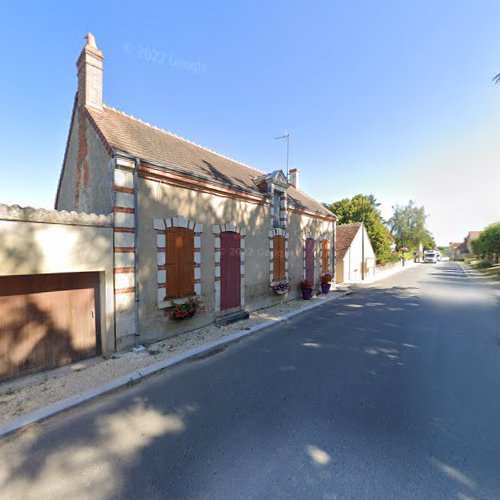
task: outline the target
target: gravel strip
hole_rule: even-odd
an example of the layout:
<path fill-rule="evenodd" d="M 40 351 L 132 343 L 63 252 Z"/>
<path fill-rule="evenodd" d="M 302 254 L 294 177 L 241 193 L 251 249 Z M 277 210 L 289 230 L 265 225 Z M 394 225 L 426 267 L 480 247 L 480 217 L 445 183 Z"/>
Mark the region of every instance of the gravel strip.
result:
<path fill-rule="evenodd" d="M 0 384 L 0 425 L 14 418 L 65 399 L 87 390 L 96 388 L 106 382 L 182 353 L 208 342 L 216 340 L 267 321 L 280 319 L 283 315 L 309 306 L 314 303 L 341 293 L 334 292 L 326 296 L 315 297 L 307 302 L 297 299 L 251 313 L 250 318 L 227 326 L 218 327 L 214 324 L 149 345 L 142 353 L 127 352 L 110 359 L 96 357 L 63 367 Z"/>

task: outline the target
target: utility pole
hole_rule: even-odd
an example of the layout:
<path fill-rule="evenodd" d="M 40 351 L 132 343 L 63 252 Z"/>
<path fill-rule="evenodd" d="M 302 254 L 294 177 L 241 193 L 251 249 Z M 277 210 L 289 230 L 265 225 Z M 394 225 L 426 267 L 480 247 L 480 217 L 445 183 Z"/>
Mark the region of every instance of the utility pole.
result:
<path fill-rule="evenodd" d="M 289 141 L 290 135 L 287 131 L 284 136 L 276 137 L 274 138 L 275 140 L 284 139 L 286 140 L 287 149 L 286 160 L 286 176 L 288 181 L 289 175 Z"/>

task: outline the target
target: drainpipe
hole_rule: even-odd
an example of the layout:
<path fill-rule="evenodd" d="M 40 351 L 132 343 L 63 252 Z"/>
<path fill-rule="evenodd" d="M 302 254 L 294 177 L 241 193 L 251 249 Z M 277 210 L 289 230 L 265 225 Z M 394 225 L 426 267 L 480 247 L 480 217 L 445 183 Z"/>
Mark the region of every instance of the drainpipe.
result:
<path fill-rule="evenodd" d="M 138 204 L 138 172 L 140 161 L 137 157 L 135 160 L 135 166 L 133 175 L 134 195 L 134 229 L 135 227 L 134 236 L 134 291 L 135 289 L 134 298 L 134 320 L 135 324 L 134 343 L 135 348 L 137 349 L 141 347 L 139 343 L 140 334 L 139 327 L 139 302 L 140 298 L 139 291 L 139 252 L 138 247 L 139 237 L 138 233 L 139 229 Z"/>

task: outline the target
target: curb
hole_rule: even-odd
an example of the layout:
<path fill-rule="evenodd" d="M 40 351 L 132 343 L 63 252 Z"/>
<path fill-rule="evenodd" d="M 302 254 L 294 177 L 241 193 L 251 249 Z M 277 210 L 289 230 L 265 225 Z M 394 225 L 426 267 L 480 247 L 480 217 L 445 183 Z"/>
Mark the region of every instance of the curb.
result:
<path fill-rule="evenodd" d="M 227 336 L 201 345 L 183 353 L 161 361 L 114 379 L 97 387 L 31 412 L 10 421 L 0 426 L 0 438 L 4 437 L 28 426 L 42 421 L 54 416 L 66 410 L 70 409 L 132 383 L 136 382 L 165 369 L 171 367 L 222 345 L 230 344 L 241 338 L 252 334 L 322 305 L 336 300 L 348 294 L 344 291 L 338 294 L 281 316 L 275 319 L 264 322 L 245 330 L 241 330 Z"/>

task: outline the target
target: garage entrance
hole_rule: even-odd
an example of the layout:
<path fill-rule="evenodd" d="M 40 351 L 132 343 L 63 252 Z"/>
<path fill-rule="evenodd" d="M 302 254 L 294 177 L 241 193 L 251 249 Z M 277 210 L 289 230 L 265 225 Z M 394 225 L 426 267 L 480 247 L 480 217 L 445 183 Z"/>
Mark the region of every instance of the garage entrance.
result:
<path fill-rule="evenodd" d="M 98 337 L 99 313 L 99 273 L 63 273 L 52 274 L 13 276 L 0 276 L 0 379 L 8 378 L 54 367 L 97 354 L 99 349 Z"/>

